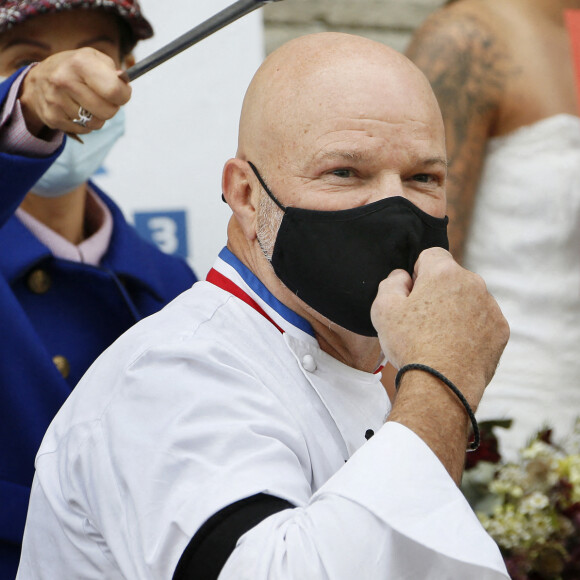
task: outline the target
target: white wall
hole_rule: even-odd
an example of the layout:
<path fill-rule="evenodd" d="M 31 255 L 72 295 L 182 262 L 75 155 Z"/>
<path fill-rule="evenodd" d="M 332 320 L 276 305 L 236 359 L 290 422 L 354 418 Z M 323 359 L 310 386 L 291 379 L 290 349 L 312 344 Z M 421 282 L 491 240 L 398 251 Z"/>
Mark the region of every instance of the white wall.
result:
<path fill-rule="evenodd" d="M 176 242 L 186 234 L 188 259 L 200 277 L 204 277 L 226 240 L 226 225 L 231 211 L 221 200 L 221 173 L 224 161 L 235 155 L 239 113 L 245 89 L 263 57 L 262 13 L 257 10 L 209 37 L 133 82 L 133 96 L 126 109 L 127 119 L 127 132 L 105 162 L 104 172 L 94 179 L 121 207 L 129 221 L 134 222 L 135 213 L 142 214 L 136 225 L 167 252 L 180 251 Z M 152 39 L 138 44 L 135 55 L 138 61 L 232 3 L 233 0 L 171 0 L 162 3 L 157 0 L 140 0 L 144 13 L 153 25 L 156 34 Z M 184 211 L 186 216 L 184 233 L 178 225 Z"/>

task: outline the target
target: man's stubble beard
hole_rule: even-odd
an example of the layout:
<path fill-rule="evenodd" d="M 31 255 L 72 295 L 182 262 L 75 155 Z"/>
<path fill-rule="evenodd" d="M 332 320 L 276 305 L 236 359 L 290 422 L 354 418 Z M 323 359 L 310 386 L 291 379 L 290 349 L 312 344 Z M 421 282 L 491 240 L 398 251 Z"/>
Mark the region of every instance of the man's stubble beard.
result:
<path fill-rule="evenodd" d="M 257 240 L 264 255 L 269 262 L 271 262 L 275 243 L 278 231 L 284 215 L 284 213 L 265 192 L 261 192 L 258 208 L 257 227 Z"/>

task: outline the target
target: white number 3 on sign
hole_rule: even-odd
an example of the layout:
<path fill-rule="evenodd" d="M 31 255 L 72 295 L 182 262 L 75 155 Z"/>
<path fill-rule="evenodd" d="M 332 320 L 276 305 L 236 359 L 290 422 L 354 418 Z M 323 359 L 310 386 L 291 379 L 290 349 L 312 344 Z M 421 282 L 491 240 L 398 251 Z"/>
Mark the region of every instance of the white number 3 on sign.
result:
<path fill-rule="evenodd" d="M 155 217 L 150 219 L 147 223 L 151 233 L 151 238 L 163 253 L 174 254 L 179 246 L 179 240 L 177 235 L 178 227 L 175 221 L 169 217 Z"/>

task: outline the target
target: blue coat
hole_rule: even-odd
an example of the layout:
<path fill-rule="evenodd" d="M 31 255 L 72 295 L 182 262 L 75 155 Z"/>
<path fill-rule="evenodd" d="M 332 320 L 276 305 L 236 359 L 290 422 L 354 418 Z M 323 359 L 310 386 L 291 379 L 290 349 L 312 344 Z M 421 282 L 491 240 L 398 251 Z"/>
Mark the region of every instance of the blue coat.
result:
<path fill-rule="evenodd" d="M 58 259 L 24 227 L 13 214 L 25 195 L 61 152 L 61 147 L 52 157 L 38 159 L 0 153 L 0 475 L 0 580 L 13 580 L 16 574 L 30 490 L 34 472 L 34 458 L 48 425 L 79 379 L 102 351 L 139 319 L 154 313 L 196 281 L 195 275 L 182 259 L 165 255 L 148 242 L 142 240 L 131 226 L 127 224 L 118 208 L 103 192 L 92 186 L 112 213 L 114 226 L 111 243 L 99 267 Z M 13 77 L 0 85 L 0 103 L 4 101 Z"/>

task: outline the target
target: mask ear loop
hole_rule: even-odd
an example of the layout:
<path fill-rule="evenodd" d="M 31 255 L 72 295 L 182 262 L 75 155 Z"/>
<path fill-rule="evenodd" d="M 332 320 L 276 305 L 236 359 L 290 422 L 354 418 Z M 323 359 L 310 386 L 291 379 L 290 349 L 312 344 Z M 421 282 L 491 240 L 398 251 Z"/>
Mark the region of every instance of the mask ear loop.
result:
<path fill-rule="evenodd" d="M 248 161 L 248 163 L 259 182 L 270 198 L 285 214 L 287 207 L 281 204 L 281 203 L 274 195 L 270 190 L 261 176 L 257 169 L 252 162 Z M 222 201 L 227 204 L 224 194 L 222 192 L 221 197 Z"/>
<path fill-rule="evenodd" d="M 279 200 L 275 197 L 268 187 L 259 173 L 257 169 L 252 162 L 248 161 L 248 163 L 261 185 L 268 195 L 277 206 L 285 213 L 287 208 L 287 207 L 281 204 Z"/>

